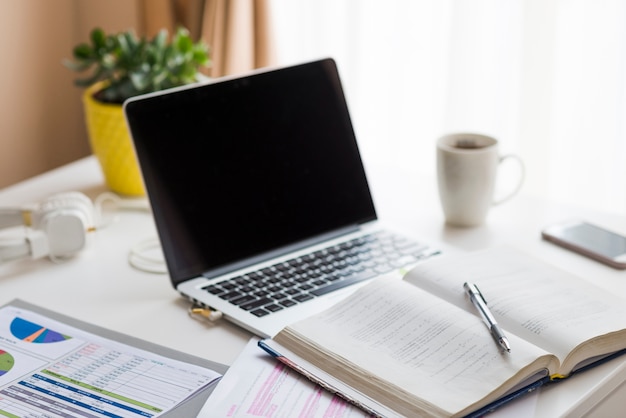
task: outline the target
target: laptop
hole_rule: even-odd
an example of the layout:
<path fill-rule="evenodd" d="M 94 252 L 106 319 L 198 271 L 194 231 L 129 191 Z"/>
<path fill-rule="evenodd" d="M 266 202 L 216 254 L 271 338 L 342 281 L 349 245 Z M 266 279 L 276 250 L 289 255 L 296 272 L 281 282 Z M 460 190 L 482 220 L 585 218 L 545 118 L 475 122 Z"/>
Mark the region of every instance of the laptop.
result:
<path fill-rule="evenodd" d="M 430 247 L 379 229 L 376 213 L 335 62 L 329 58 L 287 67 L 258 70 L 242 76 L 219 78 L 204 84 L 187 86 L 129 99 L 123 106 L 172 284 L 178 292 L 195 303 L 221 312 L 223 317 L 261 337 L 272 337 L 286 325 L 325 309 L 376 276 L 410 266 L 438 252 Z"/>

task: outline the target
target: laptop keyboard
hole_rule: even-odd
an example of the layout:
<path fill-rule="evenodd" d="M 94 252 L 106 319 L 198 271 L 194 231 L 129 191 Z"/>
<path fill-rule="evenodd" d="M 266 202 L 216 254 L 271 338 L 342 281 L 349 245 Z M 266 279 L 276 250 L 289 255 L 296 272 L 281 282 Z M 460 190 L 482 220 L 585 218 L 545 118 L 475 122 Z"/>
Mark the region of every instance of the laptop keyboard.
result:
<path fill-rule="evenodd" d="M 261 317 L 296 305 L 345 287 L 412 264 L 435 254 L 429 247 L 406 238 L 386 232 L 379 232 L 367 235 L 299 257 L 217 283 L 203 287 L 203 289 L 256 316 Z"/>

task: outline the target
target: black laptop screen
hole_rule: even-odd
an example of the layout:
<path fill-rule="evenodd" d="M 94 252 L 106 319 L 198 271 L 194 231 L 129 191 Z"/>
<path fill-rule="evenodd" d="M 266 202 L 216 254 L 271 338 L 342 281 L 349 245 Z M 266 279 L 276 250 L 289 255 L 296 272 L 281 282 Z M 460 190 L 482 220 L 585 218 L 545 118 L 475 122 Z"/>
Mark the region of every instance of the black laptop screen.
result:
<path fill-rule="evenodd" d="M 190 88 L 128 102 L 125 110 L 163 249 L 174 285 L 184 280 L 207 272 L 218 271 L 250 257 L 275 251 L 333 231 L 373 220 L 376 216 L 335 64 L 332 60 L 324 60 Z"/>

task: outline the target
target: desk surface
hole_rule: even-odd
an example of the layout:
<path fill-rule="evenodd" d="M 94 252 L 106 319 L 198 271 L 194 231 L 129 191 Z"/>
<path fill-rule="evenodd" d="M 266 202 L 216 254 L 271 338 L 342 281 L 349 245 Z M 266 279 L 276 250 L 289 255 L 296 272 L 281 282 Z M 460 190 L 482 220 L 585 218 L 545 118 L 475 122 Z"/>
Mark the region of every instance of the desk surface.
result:
<path fill-rule="evenodd" d="M 224 321 L 210 323 L 190 319 L 187 313 L 188 303 L 173 290 L 167 276 L 138 271 L 129 265 L 128 256 L 132 247 L 156 234 L 151 215 L 145 211 L 122 211 L 113 223 L 91 235 L 88 248 L 72 260 L 57 264 L 47 260 L 26 260 L 0 265 L 0 305 L 17 297 L 41 306 L 88 322 L 221 363 L 231 364 L 252 334 Z M 408 169 L 386 166 L 367 166 L 368 172 L 379 216 L 391 228 L 438 246 L 448 253 L 480 249 L 503 244 L 525 251 L 582 277 L 626 299 L 626 271 L 615 270 L 540 240 L 540 229 L 550 223 L 577 218 L 581 218 L 626 234 L 626 217 L 570 207 L 523 195 L 492 210 L 485 225 L 475 228 L 453 228 L 445 225 L 439 206 L 434 177 Z M 536 398 L 536 416 L 580 415 L 596 409 L 612 392 L 626 391 L 626 359 L 618 359 L 542 392 Z M 54 193 L 77 190 L 93 198 L 106 191 L 97 161 L 89 157 L 0 191 L 0 207 L 13 206 L 37 202 Z"/>

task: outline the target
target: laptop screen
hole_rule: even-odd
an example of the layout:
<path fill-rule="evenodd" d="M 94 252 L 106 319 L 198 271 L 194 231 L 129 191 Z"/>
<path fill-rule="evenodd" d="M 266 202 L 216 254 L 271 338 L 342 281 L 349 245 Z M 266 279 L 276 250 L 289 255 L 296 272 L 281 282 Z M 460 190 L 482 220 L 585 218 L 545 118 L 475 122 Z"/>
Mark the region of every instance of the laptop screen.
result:
<path fill-rule="evenodd" d="M 166 93 L 137 98 L 126 103 L 125 111 L 173 285 L 187 279 L 222 271 L 229 266 L 239 265 L 248 259 L 290 248 L 298 243 L 376 219 L 375 211 L 334 60 L 328 59 L 224 80 Z"/>

